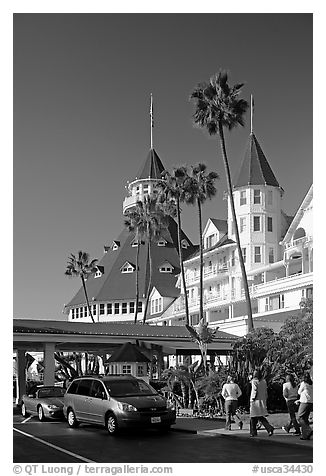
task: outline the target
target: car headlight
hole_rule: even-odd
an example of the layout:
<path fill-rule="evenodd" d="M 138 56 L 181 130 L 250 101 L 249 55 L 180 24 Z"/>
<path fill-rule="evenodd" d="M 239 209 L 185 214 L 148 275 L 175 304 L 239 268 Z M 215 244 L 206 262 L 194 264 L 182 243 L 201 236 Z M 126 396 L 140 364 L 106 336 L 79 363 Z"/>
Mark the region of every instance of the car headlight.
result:
<path fill-rule="evenodd" d="M 137 408 L 130 404 L 125 403 L 121 402 L 118 402 L 117 401 L 119 410 L 126 412 L 134 412 L 138 411 Z"/>
<path fill-rule="evenodd" d="M 53 410 L 58 409 L 59 409 L 59 407 L 55 405 L 47 405 L 49 409 Z"/>

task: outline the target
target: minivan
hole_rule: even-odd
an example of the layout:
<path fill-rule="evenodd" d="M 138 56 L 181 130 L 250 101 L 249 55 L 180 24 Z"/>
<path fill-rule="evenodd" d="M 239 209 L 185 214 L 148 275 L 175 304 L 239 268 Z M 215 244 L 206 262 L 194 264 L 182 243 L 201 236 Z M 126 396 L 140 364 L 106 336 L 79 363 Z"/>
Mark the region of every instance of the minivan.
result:
<path fill-rule="evenodd" d="M 64 404 L 63 411 L 68 424 L 72 428 L 76 427 L 82 422 L 104 425 L 110 435 L 116 434 L 119 430 L 127 428 L 142 428 L 151 427 L 166 431 L 175 423 L 176 413 L 169 402 L 152 387 L 143 380 L 130 375 L 122 376 L 111 375 L 102 377 L 94 376 L 77 378 L 71 382 L 64 396 Z"/>

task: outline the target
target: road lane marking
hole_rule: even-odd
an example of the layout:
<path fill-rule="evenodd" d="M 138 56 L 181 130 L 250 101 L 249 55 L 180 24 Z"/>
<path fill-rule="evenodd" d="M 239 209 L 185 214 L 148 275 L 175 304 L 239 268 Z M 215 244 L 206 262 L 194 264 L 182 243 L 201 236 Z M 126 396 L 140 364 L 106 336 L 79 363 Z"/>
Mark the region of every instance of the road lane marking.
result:
<path fill-rule="evenodd" d="M 60 447 L 52 444 L 35 436 L 22 431 L 15 428 L 13 428 L 13 430 L 23 435 L 52 448 L 69 455 L 75 458 L 88 463 L 97 463 L 94 461 L 86 458 L 82 456 Z"/>
<path fill-rule="evenodd" d="M 28 417 L 21 422 L 21 423 L 25 423 L 30 420 L 33 416 L 30 416 Z"/>

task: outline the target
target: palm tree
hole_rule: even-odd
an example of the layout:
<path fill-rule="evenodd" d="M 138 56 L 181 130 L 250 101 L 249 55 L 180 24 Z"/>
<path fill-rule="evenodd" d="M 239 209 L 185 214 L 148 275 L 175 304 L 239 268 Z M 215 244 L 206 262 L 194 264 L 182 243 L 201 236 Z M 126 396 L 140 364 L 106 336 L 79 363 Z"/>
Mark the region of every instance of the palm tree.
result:
<path fill-rule="evenodd" d="M 124 223 L 127 228 L 129 232 L 135 232 L 135 239 L 137 243 L 136 252 L 136 273 L 135 277 L 136 295 L 136 301 L 134 321 L 135 325 L 137 322 L 139 299 L 139 251 L 142 240 L 146 232 L 146 221 L 143 220 L 143 211 L 142 202 L 136 202 L 136 208 L 125 212 L 126 217 Z"/>
<path fill-rule="evenodd" d="M 183 257 L 183 249 L 181 243 L 181 211 L 180 204 L 185 198 L 185 188 L 189 177 L 186 166 L 175 168 L 172 174 L 166 170 L 162 172 L 162 180 L 158 182 L 157 187 L 161 189 L 166 203 L 175 203 L 175 209 L 173 212 L 175 211 L 177 218 L 177 225 L 178 247 L 179 259 L 183 289 L 184 291 L 185 308 L 186 316 L 186 323 L 190 324 L 188 300 L 186 289 L 186 284 Z"/>
<path fill-rule="evenodd" d="M 168 215 L 164 209 L 164 204 L 159 201 L 157 196 L 149 196 L 144 196 L 144 201 L 137 202 L 137 208 L 135 212 L 137 215 L 137 226 L 145 236 L 147 243 L 147 252 L 149 267 L 149 275 L 143 319 L 143 323 L 145 323 L 147 314 L 150 294 L 152 281 L 152 253 L 151 246 L 152 242 L 160 238 L 162 231 L 168 227 Z"/>
<path fill-rule="evenodd" d="M 218 134 L 223 158 L 228 190 L 237 246 L 247 306 L 248 322 L 248 333 L 253 329 L 253 324 L 251 304 L 247 277 L 241 247 L 238 227 L 235 210 L 232 183 L 226 149 L 224 134 L 224 128 L 230 130 L 239 125 L 244 126 L 244 115 L 248 107 L 248 103 L 246 100 L 239 98 L 243 84 L 236 84 L 231 87 L 228 83 L 228 76 L 225 71 L 221 71 L 211 77 L 209 83 L 202 83 L 197 86 L 191 94 L 191 99 L 195 100 L 196 109 L 194 115 L 194 120 L 197 125 L 206 129 L 210 135 Z"/>
<path fill-rule="evenodd" d="M 206 173 L 207 168 L 205 164 L 200 163 L 196 166 L 192 167 L 192 174 L 185 184 L 185 203 L 197 205 L 198 209 L 199 237 L 200 265 L 200 284 L 199 288 L 200 294 L 200 303 L 199 318 L 200 320 L 204 318 L 203 305 L 203 243 L 202 206 L 207 199 L 210 199 L 217 194 L 214 182 L 218 177 L 217 172 L 212 172 Z"/>
<path fill-rule="evenodd" d="M 208 323 L 204 322 L 203 317 L 200 321 L 198 326 L 196 330 L 190 325 L 185 325 L 191 337 L 197 344 L 201 353 L 203 366 L 204 368 L 205 375 L 207 371 L 207 349 L 209 343 L 213 342 L 216 332 L 218 328 L 212 329 L 208 328 Z"/>
<path fill-rule="evenodd" d="M 72 253 L 68 259 L 67 266 L 65 274 L 70 277 L 80 277 L 81 279 L 84 292 L 86 300 L 89 313 L 93 323 L 95 322 L 94 320 L 89 302 L 88 295 L 86 287 L 86 281 L 89 276 L 97 272 L 97 268 L 96 264 L 98 260 L 94 259 L 90 261 L 90 257 L 87 252 L 79 251 L 77 257 Z"/>

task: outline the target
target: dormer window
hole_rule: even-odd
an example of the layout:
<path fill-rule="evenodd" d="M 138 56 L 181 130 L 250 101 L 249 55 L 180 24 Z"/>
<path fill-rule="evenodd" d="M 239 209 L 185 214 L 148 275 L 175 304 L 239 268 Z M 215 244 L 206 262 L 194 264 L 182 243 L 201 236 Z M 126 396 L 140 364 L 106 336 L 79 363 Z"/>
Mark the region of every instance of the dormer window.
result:
<path fill-rule="evenodd" d="M 107 253 L 110 249 L 110 247 L 108 246 L 104 246 L 104 253 Z"/>
<path fill-rule="evenodd" d="M 94 278 L 98 278 L 102 276 L 104 273 L 104 267 L 102 266 L 97 266 L 97 270 L 94 275 Z"/>
<path fill-rule="evenodd" d="M 172 273 L 174 268 L 169 262 L 165 262 L 159 267 L 159 271 L 162 273 Z"/>
<path fill-rule="evenodd" d="M 113 241 L 112 245 L 111 247 L 113 251 L 117 250 L 120 246 L 120 241 Z"/>
<path fill-rule="evenodd" d="M 137 247 L 139 245 L 144 244 L 144 242 L 140 240 L 135 239 L 131 244 L 132 247 Z"/>
<path fill-rule="evenodd" d="M 135 269 L 135 266 L 131 263 L 129 262 L 125 262 L 125 263 L 120 269 L 122 273 L 133 273 Z"/>
<path fill-rule="evenodd" d="M 162 238 L 161 237 L 157 243 L 157 246 L 161 247 L 165 247 L 167 243 L 168 242 L 164 239 Z"/>
<path fill-rule="evenodd" d="M 184 238 L 181 242 L 181 247 L 184 249 L 186 249 L 190 246 L 187 240 L 185 239 Z"/>

